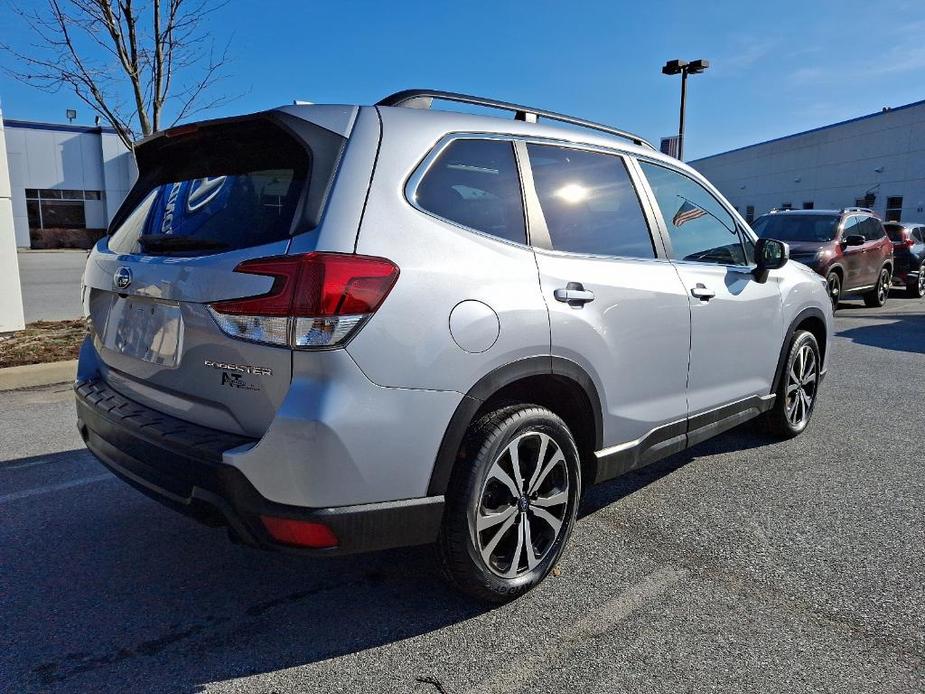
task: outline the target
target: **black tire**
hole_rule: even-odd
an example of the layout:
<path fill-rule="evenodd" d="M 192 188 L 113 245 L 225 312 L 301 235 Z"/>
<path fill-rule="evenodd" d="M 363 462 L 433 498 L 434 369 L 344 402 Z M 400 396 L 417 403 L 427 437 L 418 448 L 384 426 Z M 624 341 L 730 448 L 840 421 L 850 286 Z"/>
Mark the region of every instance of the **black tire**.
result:
<path fill-rule="evenodd" d="M 792 438 L 802 433 L 808 425 L 816 404 L 820 375 L 821 355 L 815 335 L 807 331 L 799 330 L 793 337 L 778 387 L 773 408 L 766 414 L 765 419 L 769 432 L 781 438 Z M 801 355 L 806 355 L 806 350 L 812 353 L 813 375 L 809 382 L 810 372 L 800 365 Z M 801 392 L 808 397 L 808 403 L 805 399 L 796 404 Z M 794 380 L 798 380 L 801 384 L 796 391 L 793 391 Z M 793 410 L 799 406 L 802 410 Z"/>
<path fill-rule="evenodd" d="M 867 307 L 881 307 L 885 304 L 888 297 L 891 284 L 891 277 L 889 268 L 883 267 L 878 278 L 878 282 L 874 290 L 868 292 L 863 295 L 864 302 Z"/>
<path fill-rule="evenodd" d="M 833 312 L 837 310 L 841 294 L 841 276 L 835 271 L 829 273 L 826 279 L 827 290 L 829 294 L 832 304 Z"/>
<path fill-rule="evenodd" d="M 918 272 L 917 280 L 911 281 L 907 284 L 907 293 L 914 298 L 921 298 L 925 297 L 925 263 L 923 263 Z"/>
<path fill-rule="evenodd" d="M 455 587 L 484 602 L 503 603 L 515 599 L 541 582 L 559 560 L 573 528 L 581 495 L 580 461 L 574 438 L 563 421 L 548 409 L 537 405 L 520 404 L 502 407 L 481 417 L 470 426 L 448 485 L 443 523 L 437 546 L 438 561 L 446 577 Z M 521 463 L 519 480 L 513 472 L 511 452 L 515 451 Z M 557 529 L 541 513 L 562 521 Z M 517 487 L 523 492 L 514 502 L 512 488 Z M 491 525 L 477 531 L 480 520 Z M 513 487 L 500 478 L 504 473 Z M 545 451 L 544 460 L 539 460 L 540 450 Z M 561 497 L 563 502 L 545 505 Z M 496 535 L 502 536 L 492 545 Z M 527 539 L 531 550 L 527 555 Z"/>

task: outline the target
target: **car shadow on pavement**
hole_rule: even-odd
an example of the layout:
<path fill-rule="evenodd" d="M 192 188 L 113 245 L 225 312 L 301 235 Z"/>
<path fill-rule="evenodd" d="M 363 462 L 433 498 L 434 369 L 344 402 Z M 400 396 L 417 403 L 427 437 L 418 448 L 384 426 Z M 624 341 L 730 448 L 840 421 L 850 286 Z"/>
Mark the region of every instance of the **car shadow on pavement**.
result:
<path fill-rule="evenodd" d="M 891 313 L 879 313 L 868 318 L 876 324 L 859 326 L 840 331 L 835 334 L 839 337 L 846 338 L 858 344 L 903 352 L 925 353 L 925 315 L 919 314 Z"/>
<path fill-rule="evenodd" d="M 198 692 L 211 683 L 315 663 L 408 639 L 463 622 L 491 609 L 457 593 L 443 582 L 429 546 L 345 557 L 309 558 L 261 551 L 229 543 L 224 530 L 206 528 L 157 504 L 114 478 L 5 505 L 0 521 L 0 541 L 4 549 L 6 647 L 0 657 L 0 668 L 12 676 L 16 691 L 95 690 Z M 699 455 L 763 445 L 769 441 L 745 426 L 641 470 L 588 490 L 580 511 L 584 517 L 675 471 Z M 98 477 L 102 467 L 87 473 L 86 452 L 74 450 L 70 461 L 80 461 L 84 475 Z M 58 454 L 55 465 L 67 465 L 67 454 Z"/>
<path fill-rule="evenodd" d="M 653 483 L 683 467 L 697 458 L 704 456 L 745 450 L 765 446 L 773 443 L 777 440 L 762 431 L 754 422 L 749 422 L 711 439 L 655 463 L 623 475 L 611 481 L 591 487 L 586 490 L 579 512 L 579 519 L 588 516 Z"/>
<path fill-rule="evenodd" d="M 205 684 L 313 663 L 411 638 L 470 619 L 490 609 L 453 591 L 443 582 L 429 546 L 345 557 L 309 558 L 261 551 L 229 543 L 224 530 L 206 528 L 157 504 L 114 478 L 4 504 L 0 520 L 4 588 L 0 597 L 4 624 L 0 665 L 0 691 L 12 676 L 13 691 L 201 691 Z M 102 467 L 89 473 L 99 478 Z"/>

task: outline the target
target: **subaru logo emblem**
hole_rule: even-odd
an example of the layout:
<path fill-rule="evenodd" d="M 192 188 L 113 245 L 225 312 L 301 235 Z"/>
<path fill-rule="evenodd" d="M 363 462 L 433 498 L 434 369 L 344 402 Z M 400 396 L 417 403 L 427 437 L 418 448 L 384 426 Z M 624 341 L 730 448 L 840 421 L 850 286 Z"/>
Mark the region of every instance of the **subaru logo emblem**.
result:
<path fill-rule="evenodd" d="M 113 282 L 116 288 L 120 289 L 124 289 L 130 286 L 132 282 L 132 273 L 130 269 L 126 267 L 121 267 L 114 273 Z"/>

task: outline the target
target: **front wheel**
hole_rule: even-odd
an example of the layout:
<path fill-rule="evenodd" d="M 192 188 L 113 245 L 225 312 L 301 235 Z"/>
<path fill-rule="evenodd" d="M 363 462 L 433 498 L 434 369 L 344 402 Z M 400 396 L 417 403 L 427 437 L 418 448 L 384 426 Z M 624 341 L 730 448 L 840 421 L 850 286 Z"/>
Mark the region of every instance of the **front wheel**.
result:
<path fill-rule="evenodd" d="M 881 270 L 875 289 L 863 295 L 866 307 L 882 307 L 886 302 L 889 293 L 891 281 L 891 277 L 889 269 L 885 267 Z"/>
<path fill-rule="evenodd" d="M 548 409 L 534 405 L 511 405 L 486 414 L 470 427 L 447 490 L 444 518 L 437 549 L 441 567 L 450 582 L 463 591 L 481 600 L 498 603 L 507 602 L 526 592 L 543 580 L 561 556 L 575 521 L 581 490 L 580 462 L 576 444 L 566 424 Z"/>
<path fill-rule="evenodd" d="M 830 272 L 826 279 L 827 288 L 832 304 L 833 312 L 837 310 L 839 304 L 841 292 L 841 278 L 837 272 Z"/>
<path fill-rule="evenodd" d="M 770 432 L 783 438 L 793 438 L 804 431 L 809 422 L 815 407 L 821 371 L 821 353 L 815 336 L 807 331 L 798 331 L 792 341 L 776 396 L 774 407 L 765 415 Z"/>

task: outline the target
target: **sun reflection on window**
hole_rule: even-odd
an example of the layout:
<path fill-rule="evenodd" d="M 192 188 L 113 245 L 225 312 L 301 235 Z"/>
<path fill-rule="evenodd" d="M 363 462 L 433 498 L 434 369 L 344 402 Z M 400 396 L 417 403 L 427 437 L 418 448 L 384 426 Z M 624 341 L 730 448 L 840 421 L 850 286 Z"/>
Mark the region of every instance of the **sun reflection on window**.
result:
<path fill-rule="evenodd" d="M 567 203 L 574 204 L 582 202 L 588 198 L 589 194 L 588 188 L 578 184 L 570 183 L 557 190 L 554 195 Z"/>

